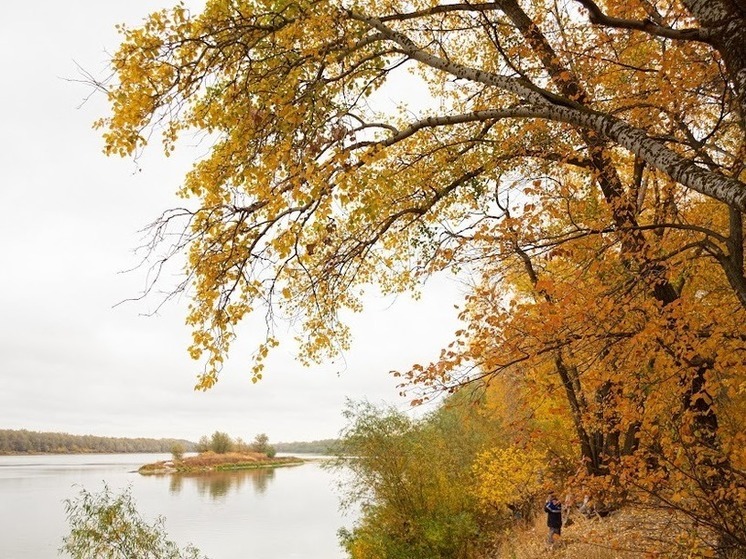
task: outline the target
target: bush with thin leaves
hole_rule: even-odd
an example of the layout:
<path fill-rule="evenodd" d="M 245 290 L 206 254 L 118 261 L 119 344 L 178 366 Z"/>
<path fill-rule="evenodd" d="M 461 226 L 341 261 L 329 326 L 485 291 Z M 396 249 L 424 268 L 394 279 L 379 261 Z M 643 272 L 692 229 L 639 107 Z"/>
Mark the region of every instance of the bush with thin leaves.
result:
<path fill-rule="evenodd" d="M 94 494 L 82 488 L 77 498 L 65 500 L 65 510 L 71 532 L 64 538 L 60 552 L 65 553 L 74 559 L 206 559 L 199 550 L 190 545 L 181 550 L 175 542 L 168 539 L 164 529 L 164 517 L 158 517 L 152 524 L 145 521 L 137 510 L 129 487 L 118 494 L 113 493 L 105 484 L 101 492 Z"/>

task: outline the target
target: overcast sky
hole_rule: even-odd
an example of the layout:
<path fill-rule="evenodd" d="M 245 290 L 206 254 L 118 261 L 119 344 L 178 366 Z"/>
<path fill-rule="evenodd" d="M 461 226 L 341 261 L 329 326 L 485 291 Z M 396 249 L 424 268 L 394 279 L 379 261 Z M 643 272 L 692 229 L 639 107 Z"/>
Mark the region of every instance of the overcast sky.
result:
<path fill-rule="evenodd" d="M 367 312 L 354 320 L 354 347 L 341 360 L 308 369 L 293 360 L 293 348 L 285 343 L 269 362 L 264 381 L 252 386 L 249 370 L 250 331 L 225 369 L 217 386 L 206 393 L 192 391 L 199 367 L 185 352 L 191 336 L 184 324 L 187 300 L 173 302 L 154 317 L 144 317 L 156 301 L 113 305 L 138 293 L 144 283 L 144 272 L 120 273 L 137 262 L 133 251 L 141 241 L 138 231 L 165 209 L 179 203 L 174 194 L 190 161 L 187 153 L 166 160 L 156 147 L 139 161 L 108 159 L 101 154 L 102 142 L 90 124 L 106 112 L 104 100 L 97 95 L 82 105 L 89 89 L 73 80 L 80 78 L 76 64 L 96 75 L 105 75 L 107 56 L 117 45 L 116 23 L 135 24 L 149 12 L 171 4 L 157 1 L 43 0 L 36 2 L 7 2 L 0 20 L 0 59 L 3 81 L 0 91 L 0 247 L 0 427 L 110 436 L 198 438 L 219 429 L 248 440 L 264 431 L 275 442 L 336 437 L 343 424 L 341 412 L 346 398 L 392 403 L 401 409 L 408 408 L 388 371 L 433 359 L 457 329 L 454 304 L 459 287 L 443 280 L 416 303 L 403 296 L 395 301 L 372 299 Z"/>

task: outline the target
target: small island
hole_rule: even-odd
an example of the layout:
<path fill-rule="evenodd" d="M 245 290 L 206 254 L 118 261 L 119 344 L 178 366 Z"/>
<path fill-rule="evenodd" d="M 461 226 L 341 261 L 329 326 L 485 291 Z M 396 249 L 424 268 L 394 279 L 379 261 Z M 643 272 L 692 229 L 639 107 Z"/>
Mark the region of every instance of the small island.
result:
<path fill-rule="evenodd" d="M 277 457 L 275 448 L 270 444 L 266 434 L 257 435 L 253 443 L 248 444 L 239 438 L 235 440 L 225 433 L 217 431 L 210 437 L 203 436 L 197 444 L 198 455 L 184 457 L 185 448 L 180 445 L 176 445 L 171 449 L 172 459 L 160 461 L 143 465 L 137 470 L 140 474 L 149 475 L 239 470 L 282 467 L 304 464 L 305 460 L 294 457 Z"/>
<path fill-rule="evenodd" d="M 305 460 L 294 457 L 270 457 L 263 453 L 249 452 L 240 452 L 218 453 L 211 451 L 206 451 L 195 456 L 185 457 L 178 460 L 165 460 L 144 465 L 137 470 L 142 475 L 184 473 L 196 473 L 214 471 L 243 470 L 247 469 L 270 468 L 299 465 L 305 463 Z"/>

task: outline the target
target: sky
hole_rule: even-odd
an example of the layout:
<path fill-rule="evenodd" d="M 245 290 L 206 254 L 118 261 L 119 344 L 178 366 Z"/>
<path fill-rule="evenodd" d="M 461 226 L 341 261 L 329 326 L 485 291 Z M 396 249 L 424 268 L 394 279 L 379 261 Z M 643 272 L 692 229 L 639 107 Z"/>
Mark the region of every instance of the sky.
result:
<path fill-rule="evenodd" d="M 287 339 L 268 361 L 264 380 L 255 385 L 250 380 L 250 349 L 263 333 L 258 323 L 247 325 L 215 388 L 203 393 L 192 390 L 201 366 L 186 354 L 191 335 L 184 322 L 188 300 L 176 300 L 149 316 L 160 300 L 116 304 L 141 293 L 146 278 L 143 269 L 124 273 L 139 261 L 134 251 L 143 241 L 141 230 L 164 210 L 180 203 L 175 194 L 194 154 L 187 151 L 165 159 L 156 145 L 137 161 L 104 157 L 99 133 L 92 129 L 92 121 L 106 114 L 105 100 L 81 83 L 80 67 L 96 76 L 106 76 L 107 58 L 117 47 L 116 23 L 137 24 L 146 14 L 172 4 L 156 0 L 6 2 L 0 22 L 0 61 L 3 77 L 0 98 L 0 428 L 111 436 L 197 439 L 218 430 L 249 440 L 264 432 L 276 443 L 336 437 L 345 424 L 341 414 L 347 399 L 392 405 L 411 414 L 407 398 L 400 397 L 390 370 L 407 370 L 413 363 L 433 360 L 458 327 L 455 306 L 462 287 L 444 278 L 426 288 L 419 302 L 403 295 L 395 299 L 370 298 L 365 313 L 352 318 L 353 346 L 341 358 L 308 368 L 294 360 L 294 349 Z"/>

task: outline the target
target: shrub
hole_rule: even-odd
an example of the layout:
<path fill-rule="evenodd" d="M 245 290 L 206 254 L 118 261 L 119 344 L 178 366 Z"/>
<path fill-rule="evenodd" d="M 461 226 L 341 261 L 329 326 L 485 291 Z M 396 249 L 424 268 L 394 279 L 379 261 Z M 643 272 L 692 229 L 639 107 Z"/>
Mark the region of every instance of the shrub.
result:
<path fill-rule="evenodd" d="M 180 443 L 175 443 L 171 448 L 171 452 L 174 462 L 180 462 L 183 458 L 184 453 L 185 449 L 184 445 Z"/>
<path fill-rule="evenodd" d="M 129 487 L 119 494 L 113 494 L 106 484 L 100 493 L 91 493 L 82 488 L 77 498 L 65 501 L 66 516 L 70 527 L 70 533 L 64 538 L 60 552 L 77 559 L 206 559 L 197 549 L 190 545 L 181 550 L 176 543 L 168 539 L 163 526 L 164 518 L 159 516 L 152 524 L 147 523 L 137 511 Z"/>

